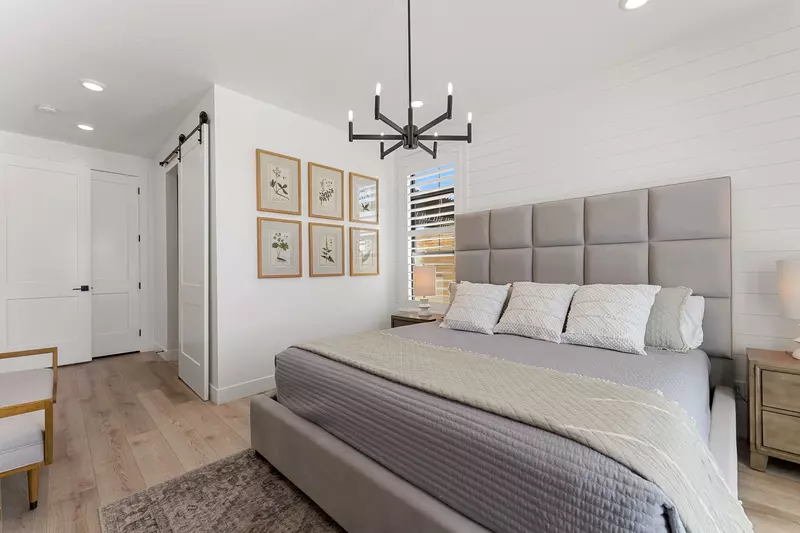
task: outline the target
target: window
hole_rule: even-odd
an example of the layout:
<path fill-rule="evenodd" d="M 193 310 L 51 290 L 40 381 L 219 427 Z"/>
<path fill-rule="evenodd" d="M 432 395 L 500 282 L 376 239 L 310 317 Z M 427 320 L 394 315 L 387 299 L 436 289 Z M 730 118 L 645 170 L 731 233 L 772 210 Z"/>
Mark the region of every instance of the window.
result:
<path fill-rule="evenodd" d="M 407 298 L 413 301 L 413 266 L 418 265 L 436 265 L 436 297 L 429 298 L 431 302 L 449 303 L 449 283 L 455 281 L 455 166 L 451 164 L 417 173 L 408 176 L 406 194 L 408 243 L 407 282 Z"/>

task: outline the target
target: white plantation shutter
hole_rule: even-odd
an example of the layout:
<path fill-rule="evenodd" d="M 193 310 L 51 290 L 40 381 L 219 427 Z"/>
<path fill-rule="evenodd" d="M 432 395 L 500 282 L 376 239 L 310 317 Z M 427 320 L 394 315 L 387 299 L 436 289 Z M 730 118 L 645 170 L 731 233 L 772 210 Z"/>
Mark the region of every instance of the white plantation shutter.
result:
<path fill-rule="evenodd" d="M 455 168 L 452 164 L 416 173 L 407 177 L 406 197 L 407 201 L 408 260 L 407 267 L 407 295 L 409 300 L 413 300 L 413 267 L 423 265 L 436 265 L 436 296 L 429 301 L 444 303 L 449 302 L 449 283 L 455 280 Z"/>

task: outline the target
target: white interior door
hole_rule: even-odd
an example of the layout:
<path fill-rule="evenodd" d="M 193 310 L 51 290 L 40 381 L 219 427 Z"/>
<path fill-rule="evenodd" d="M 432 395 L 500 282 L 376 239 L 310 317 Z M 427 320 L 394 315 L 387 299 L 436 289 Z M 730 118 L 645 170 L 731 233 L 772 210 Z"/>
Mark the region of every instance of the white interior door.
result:
<path fill-rule="evenodd" d="M 88 169 L 39 159 L 0 155 L 0 351 L 58 346 L 60 365 L 91 360 L 91 298 L 89 291 L 81 291 L 80 286 L 90 284 L 90 186 Z M 1 362 L 0 372 L 40 366 L 40 362 L 25 358 Z"/>
<path fill-rule="evenodd" d="M 92 317 L 93 357 L 138 351 L 140 338 L 139 319 L 139 207 L 138 178 L 98 171 L 91 171 L 92 231 Z"/>
<path fill-rule="evenodd" d="M 209 252 L 209 159 L 207 126 L 202 125 L 202 138 L 204 142 L 200 143 L 200 136 L 196 133 L 184 143 L 178 170 L 179 205 L 178 209 L 179 285 L 179 377 L 204 400 L 208 400 L 209 374 L 209 311 L 208 288 Z"/>

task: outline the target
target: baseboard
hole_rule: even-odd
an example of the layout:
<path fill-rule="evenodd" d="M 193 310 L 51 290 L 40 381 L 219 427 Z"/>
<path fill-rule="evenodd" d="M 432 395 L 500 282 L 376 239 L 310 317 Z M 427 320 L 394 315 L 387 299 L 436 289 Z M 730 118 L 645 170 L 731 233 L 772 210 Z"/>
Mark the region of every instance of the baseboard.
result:
<path fill-rule="evenodd" d="M 275 376 L 271 375 L 253 380 L 252 380 L 221 388 L 217 388 L 212 385 L 209 386 L 210 397 L 211 401 L 216 404 L 221 404 L 275 389 Z"/>
<path fill-rule="evenodd" d="M 173 361 L 178 361 L 179 350 L 175 349 L 173 350 L 160 350 L 158 353 L 162 359 L 168 362 Z"/>

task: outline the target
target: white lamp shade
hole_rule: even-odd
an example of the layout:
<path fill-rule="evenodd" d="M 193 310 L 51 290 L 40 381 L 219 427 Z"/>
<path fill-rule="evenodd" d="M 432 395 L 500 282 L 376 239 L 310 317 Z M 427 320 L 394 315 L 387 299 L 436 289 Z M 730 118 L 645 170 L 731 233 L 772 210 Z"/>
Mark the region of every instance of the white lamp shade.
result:
<path fill-rule="evenodd" d="M 782 313 L 784 317 L 794 319 L 800 319 L 800 258 L 777 261 L 778 283 L 779 294 L 782 306 Z"/>
<path fill-rule="evenodd" d="M 413 289 L 414 296 L 423 297 L 436 296 L 436 267 L 431 265 L 426 266 L 415 266 L 413 269 Z"/>

